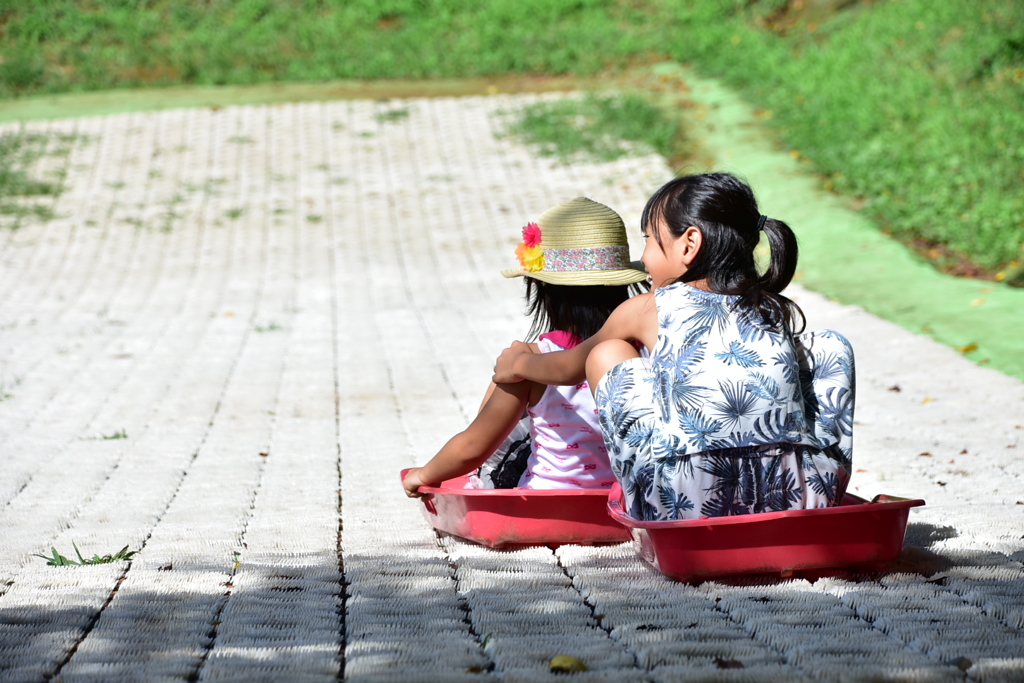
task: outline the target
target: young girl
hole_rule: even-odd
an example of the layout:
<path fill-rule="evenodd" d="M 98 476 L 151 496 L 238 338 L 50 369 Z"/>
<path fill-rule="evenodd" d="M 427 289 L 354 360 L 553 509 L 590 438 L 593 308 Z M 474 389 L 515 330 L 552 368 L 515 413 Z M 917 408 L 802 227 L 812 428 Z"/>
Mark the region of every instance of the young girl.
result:
<path fill-rule="evenodd" d="M 609 208 L 586 198 L 578 198 L 553 207 L 523 229 L 523 241 L 516 250 L 522 269 L 502 271 L 506 277 L 525 277 L 528 312 L 533 318 L 530 337 L 541 333 L 537 343 L 525 345 L 534 353 L 548 353 L 573 348 L 597 332 L 613 310 L 640 289 L 646 274 L 630 266 L 625 229 L 621 218 Z M 420 497 L 419 488 L 472 472 L 486 460 L 518 424 L 526 409 L 530 417 L 528 460 L 518 486 L 537 489 L 609 487 L 615 482 L 599 425 L 592 393 L 582 377 L 567 386 L 549 386 L 527 381 L 492 385 L 476 418 L 467 429 L 453 437 L 424 467 L 410 469 L 402 483 L 409 497 Z"/>
<path fill-rule="evenodd" d="M 586 376 L 595 390 L 601 425 L 614 471 L 624 490 L 631 515 L 642 520 L 672 520 L 837 505 L 844 494 L 850 465 L 853 398 L 853 357 L 847 341 L 833 331 L 806 336 L 801 345 L 792 333 L 797 321 L 804 326 L 798 306 L 780 294 L 794 275 L 797 255 L 796 237 L 784 222 L 761 215 L 750 187 L 727 173 L 679 177 L 659 189 L 646 205 L 641 224 L 646 241 L 643 262 L 655 290 L 622 303 L 595 336 L 566 352 L 538 355 L 518 342 L 501 354 L 494 369 L 496 383 L 523 379 L 548 383 L 574 383 Z M 763 230 L 771 250 L 771 261 L 763 275 L 757 272 L 754 251 Z M 632 342 L 641 342 L 651 355 L 641 359 Z"/>

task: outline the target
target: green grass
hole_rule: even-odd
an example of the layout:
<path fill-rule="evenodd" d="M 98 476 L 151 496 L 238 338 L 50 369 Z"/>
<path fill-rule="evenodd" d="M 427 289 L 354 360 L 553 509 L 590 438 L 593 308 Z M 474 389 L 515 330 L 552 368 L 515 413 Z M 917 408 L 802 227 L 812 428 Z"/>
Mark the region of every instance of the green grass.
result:
<path fill-rule="evenodd" d="M 667 152 L 669 157 L 675 145 L 678 125 L 662 111 L 636 94 L 618 95 L 589 94 L 579 99 L 563 99 L 533 103 L 519 112 L 507 129 L 509 133 L 538 146 L 539 153 L 567 161 L 579 155 L 593 160 L 611 161 L 631 154 L 657 152 Z"/>
<path fill-rule="evenodd" d="M 859 199 L 865 211 L 899 239 L 914 245 L 942 266 L 957 271 L 965 258 L 996 274 L 997 279 L 1024 263 L 1024 4 L 1010 0 L 975 2 L 968 0 L 903 0 L 899 2 L 856 3 L 849 9 L 824 15 L 819 22 L 796 16 L 780 24 L 770 10 L 781 2 L 756 2 L 747 13 L 731 13 L 723 9 L 705 32 L 692 31 L 693 41 L 681 45 L 676 57 L 695 61 L 707 74 L 718 76 L 763 107 L 764 117 L 782 130 L 787 143 L 804 156 L 823 177 L 823 188 Z"/>
<path fill-rule="evenodd" d="M 721 79 L 763 110 L 763 119 L 779 129 L 781 142 L 796 151 L 822 179 L 822 188 L 848 196 L 885 229 L 950 271 L 1011 277 L 1024 263 L 1024 4 L 1016 0 L 851 0 L 495 0 L 467 3 L 456 0 L 233 0 L 93 0 L 89 2 L 10 0 L 0 18 L 0 97 L 113 88 L 183 84 L 230 84 L 338 79 L 444 78 L 522 74 L 605 74 L 667 58 L 692 63 L 702 72 Z M 397 109 L 382 112 L 382 123 L 401 119 Z"/>
<path fill-rule="evenodd" d="M 0 68 L 1 95 L 183 83 L 210 84 L 258 83 L 279 80 L 463 76 L 503 73 L 594 72 L 648 48 L 650 32 L 658 27 L 658 3 L 622 3 L 609 0 L 523 0 L 469 3 L 458 0 L 240 0 L 210 3 L 205 0 L 94 0 L 86 3 L 73 0 L 10 0 L 4 13 L 4 60 Z"/>

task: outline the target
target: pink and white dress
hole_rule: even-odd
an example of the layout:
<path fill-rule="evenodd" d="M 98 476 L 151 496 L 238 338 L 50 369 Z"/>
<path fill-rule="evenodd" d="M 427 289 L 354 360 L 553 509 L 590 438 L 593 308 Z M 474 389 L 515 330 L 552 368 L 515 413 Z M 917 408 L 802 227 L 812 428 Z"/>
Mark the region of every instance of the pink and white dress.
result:
<path fill-rule="evenodd" d="M 519 481 L 518 487 L 533 489 L 608 488 L 616 481 L 599 424 L 596 405 L 588 385 L 585 381 L 575 386 L 549 386 L 537 404 L 528 409 L 531 420 L 532 451 L 525 471 Z M 578 338 L 564 331 L 554 331 L 541 336 L 537 343 L 541 352 L 546 353 L 571 348 L 579 343 Z"/>

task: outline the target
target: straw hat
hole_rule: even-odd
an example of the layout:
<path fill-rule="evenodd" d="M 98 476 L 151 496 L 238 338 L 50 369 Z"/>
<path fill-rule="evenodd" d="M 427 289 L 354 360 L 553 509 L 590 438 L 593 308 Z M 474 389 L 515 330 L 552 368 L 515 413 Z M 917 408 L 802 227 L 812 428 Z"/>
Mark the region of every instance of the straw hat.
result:
<path fill-rule="evenodd" d="M 523 240 L 515 250 L 522 267 L 517 269 L 503 270 L 501 274 L 508 278 L 526 276 L 552 284 L 577 285 L 626 285 L 645 280 L 646 273 L 631 266 L 625 228 L 621 217 L 609 207 L 584 197 L 579 197 L 555 206 L 543 213 L 536 222 L 523 227 Z"/>

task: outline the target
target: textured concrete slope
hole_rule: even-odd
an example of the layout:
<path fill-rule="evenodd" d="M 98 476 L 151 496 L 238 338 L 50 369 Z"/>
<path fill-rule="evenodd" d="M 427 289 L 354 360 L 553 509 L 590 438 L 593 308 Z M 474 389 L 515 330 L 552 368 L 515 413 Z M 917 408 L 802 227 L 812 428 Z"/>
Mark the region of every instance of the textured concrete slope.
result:
<path fill-rule="evenodd" d="M 503 280 L 521 226 L 554 203 L 583 194 L 619 209 L 634 229 L 644 200 L 670 173 L 656 155 L 609 164 L 554 165 L 497 133 L 503 112 L 531 100 L 530 96 L 182 109 L 30 124 L 31 133 L 77 135 L 68 156 L 45 156 L 38 171 L 65 168 L 67 188 L 53 206 L 59 218 L 0 233 L 0 642 L 0 681 L 266 680 L 353 681 L 547 680 L 550 657 L 571 653 L 591 668 L 572 680 L 1021 680 L 1024 675 L 1024 484 L 1018 469 L 1024 442 L 1024 386 L 892 324 L 794 287 L 813 327 L 833 327 L 850 336 L 859 356 L 855 491 L 927 498 L 929 506 L 913 511 L 905 555 L 882 576 L 839 575 L 811 581 L 757 577 L 691 586 L 668 581 L 639 561 L 629 545 L 497 552 L 434 534 L 398 485 L 398 469 L 423 462 L 474 413 L 497 351 L 524 331 L 519 282 Z M 51 568 L 32 553 L 72 552 L 72 541 L 88 554 L 140 549 L 130 564 Z"/>

